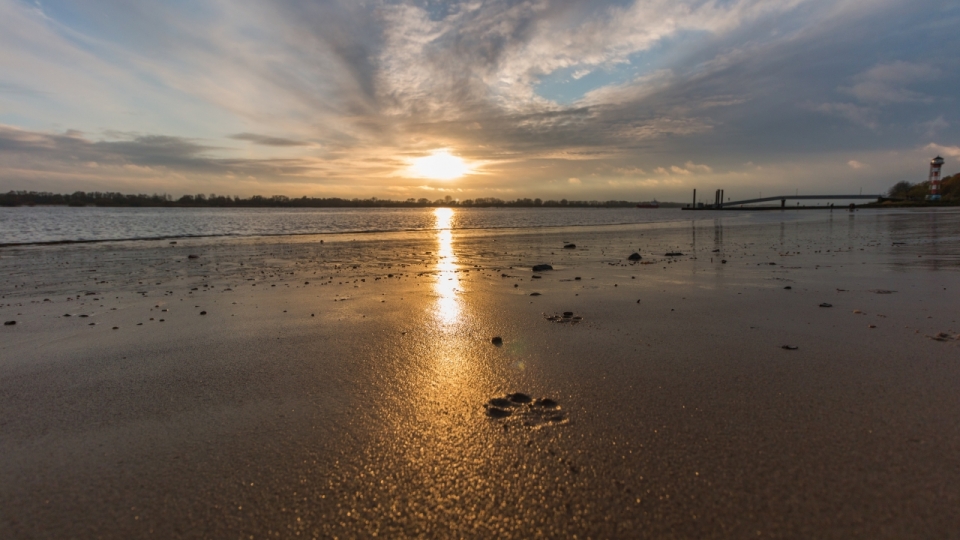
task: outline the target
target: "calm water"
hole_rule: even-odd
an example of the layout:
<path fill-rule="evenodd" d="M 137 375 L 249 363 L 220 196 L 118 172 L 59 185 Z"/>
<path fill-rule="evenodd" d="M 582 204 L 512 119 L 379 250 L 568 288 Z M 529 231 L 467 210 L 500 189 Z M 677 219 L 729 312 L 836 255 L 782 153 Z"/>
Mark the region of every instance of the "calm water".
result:
<path fill-rule="evenodd" d="M 16 207 L 0 209 L 0 245 L 58 242 L 170 238 L 180 237 L 251 236 L 430 230 L 436 228 L 437 222 L 433 208 L 399 209 L 357 208 L 341 209 L 312 209 L 126 208 Z M 527 228 L 572 226 L 590 226 L 690 220 L 690 214 L 676 209 L 598 209 L 508 208 L 458 209 L 454 213 L 451 225 L 456 229 Z"/>
<path fill-rule="evenodd" d="M 262 236 L 436 230 L 439 223 L 435 208 L 397 209 L 322 209 L 110 208 L 18 207 L 0 209 L 0 246 L 63 242 L 153 239 L 188 237 L 251 237 Z M 679 209 L 525 208 L 492 208 L 470 209 L 456 208 L 444 222 L 444 228 L 467 230 L 522 229 L 642 224 L 673 227 L 696 222 L 700 228 L 707 223 L 771 225 L 802 222 L 845 223 L 855 215 L 842 211 L 824 211 L 684 212 Z M 938 243 L 959 241 L 957 226 L 960 221 L 960 209 L 942 209 L 938 211 L 897 210 L 864 210 L 856 213 L 859 222 L 875 221 L 891 231 L 903 229 L 933 231 Z"/>

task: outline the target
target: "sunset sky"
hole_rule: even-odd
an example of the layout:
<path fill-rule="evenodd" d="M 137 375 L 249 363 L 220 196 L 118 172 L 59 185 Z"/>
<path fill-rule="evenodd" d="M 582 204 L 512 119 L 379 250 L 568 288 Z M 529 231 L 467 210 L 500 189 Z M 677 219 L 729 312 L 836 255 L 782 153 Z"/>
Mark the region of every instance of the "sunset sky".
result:
<path fill-rule="evenodd" d="M 428 198 L 521 197 L 687 201 L 692 187 L 737 198 L 759 194 L 881 192 L 900 180 L 923 181 L 930 158 L 942 154 L 947 175 L 960 170 L 960 4 L 954 1 L 814 0 L 467 1 L 119 0 L 0 0 L 0 188 L 64 192 L 104 190 L 143 193 Z"/>

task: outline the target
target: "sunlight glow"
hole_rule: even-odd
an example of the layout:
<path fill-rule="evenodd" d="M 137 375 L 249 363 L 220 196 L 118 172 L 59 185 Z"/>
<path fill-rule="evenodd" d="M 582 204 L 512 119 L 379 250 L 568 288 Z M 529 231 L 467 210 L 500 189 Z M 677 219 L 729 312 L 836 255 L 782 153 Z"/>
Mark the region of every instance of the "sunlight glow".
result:
<path fill-rule="evenodd" d="M 470 168 L 462 158 L 452 155 L 448 149 L 436 150 L 430 155 L 412 160 L 410 171 L 414 176 L 425 178 L 443 180 L 451 180 L 472 172 Z"/>
<path fill-rule="evenodd" d="M 454 213 L 453 209 L 447 208 L 436 208 L 434 212 L 436 219 L 438 246 L 437 280 L 435 289 L 439 296 L 436 307 L 437 318 L 444 325 L 453 325 L 458 322 L 460 311 L 459 299 L 457 297 L 459 285 L 459 278 L 457 272 L 457 259 L 453 251 L 451 226 Z"/>

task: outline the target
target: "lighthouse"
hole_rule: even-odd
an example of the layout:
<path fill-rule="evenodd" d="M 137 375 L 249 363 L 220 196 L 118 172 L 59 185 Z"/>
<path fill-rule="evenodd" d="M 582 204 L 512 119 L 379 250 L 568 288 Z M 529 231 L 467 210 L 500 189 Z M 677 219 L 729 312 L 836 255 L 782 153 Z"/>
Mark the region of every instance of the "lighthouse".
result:
<path fill-rule="evenodd" d="M 930 190 L 929 191 L 928 200 L 935 201 L 941 200 L 941 170 L 944 163 L 944 159 L 938 155 L 938 156 L 931 160 L 930 164 L 929 181 Z"/>

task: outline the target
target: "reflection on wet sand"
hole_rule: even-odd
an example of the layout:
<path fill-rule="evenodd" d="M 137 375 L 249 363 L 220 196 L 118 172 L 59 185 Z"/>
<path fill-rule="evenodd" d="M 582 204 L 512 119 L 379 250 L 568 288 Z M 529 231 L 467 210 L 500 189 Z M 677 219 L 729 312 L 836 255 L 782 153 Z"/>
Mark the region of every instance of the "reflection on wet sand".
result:
<path fill-rule="evenodd" d="M 460 308 L 458 296 L 459 280 L 457 272 L 457 259 L 453 250 L 452 221 L 455 212 L 449 208 L 437 208 L 435 211 L 438 247 L 437 278 L 435 289 L 439 297 L 435 310 L 436 319 L 444 328 L 457 324 L 460 313 Z"/>

